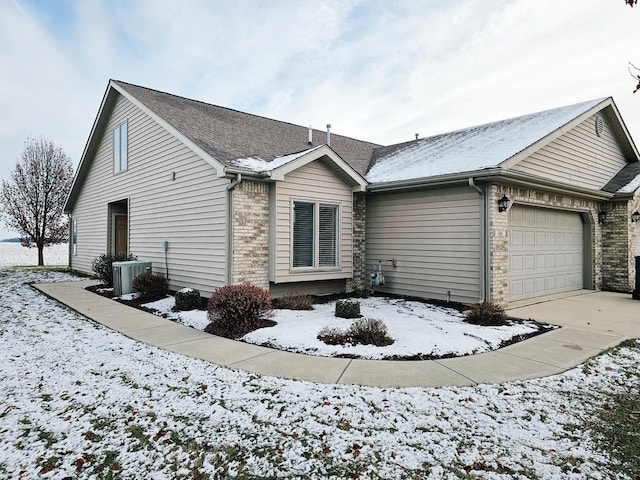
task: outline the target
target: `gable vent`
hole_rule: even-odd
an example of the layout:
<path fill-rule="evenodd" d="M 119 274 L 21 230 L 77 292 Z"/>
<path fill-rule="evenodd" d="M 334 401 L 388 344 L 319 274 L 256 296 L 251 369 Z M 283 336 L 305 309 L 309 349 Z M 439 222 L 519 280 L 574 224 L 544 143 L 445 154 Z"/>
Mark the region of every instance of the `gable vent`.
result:
<path fill-rule="evenodd" d="M 599 117 L 597 117 L 595 121 L 595 129 L 596 135 L 600 137 L 602 135 L 604 128 L 603 120 Z"/>

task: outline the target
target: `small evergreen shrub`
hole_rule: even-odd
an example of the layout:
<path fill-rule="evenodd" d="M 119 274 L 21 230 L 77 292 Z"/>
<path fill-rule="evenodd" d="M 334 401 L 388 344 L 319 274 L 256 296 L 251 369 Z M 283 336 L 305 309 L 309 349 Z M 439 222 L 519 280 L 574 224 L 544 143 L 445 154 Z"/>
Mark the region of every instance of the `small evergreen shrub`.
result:
<path fill-rule="evenodd" d="M 190 288 L 184 288 L 176 293 L 175 298 L 175 304 L 176 310 L 181 311 L 186 311 L 196 309 L 200 307 L 201 303 L 201 298 L 200 293 L 198 290 Z"/>
<path fill-rule="evenodd" d="M 347 299 L 345 300 L 339 300 L 336 302 L 335 313 L 335 317 L 346 318 L 361 318 L 360 307 L 360 302 L 356 300 Z"/>
<path fill-rule="evenodd" d="M 313 298 L 309 295 L 303 292 L 293 292 L 288 294 L 281 298 L 277 299 L 277 304 L 278 308 L 293 310 L 313 310 Z"/>
<path fill-rule="evenodd" d="M 489 302 L 484 302 L 482 303 L 474 304 L 471 309 L 465 312 L 466 322 L 477 325 L 486 326 L 499 326 L 507 324 L 507 318 L 504 310 L 500 305 Z"/>
<path fill-rule="evenodd" d="M 366 345 L 385 346 L 391 345 L 395 342 L 388 334 L 385 324 L 380 319 L 366 318 L 356 319 L 350 327 L 344 330 L 336 327 L 323 327 L 318 333 L 317 338 L 325 343 L 329 345 L 345 345 L 349 344 L 353 345 L 362 344 Z"/>
<path fill-rule="evenodd" d="M 145 272 L 135 277 L 132 282 L 132 290 L 140 294 L 138 298 L 139 301 L 150 302 L 164 298 L 167 294 L 169 289 L 168 280 L 163 276 L 158 274 L 154 274 L 150 272 Z"/>
<path fill-rule="evenodd" d="M 276 324 L 269 320 L 272 310 L 272 298 L 268 291 L 256 286 L 248 285 L 233 285 L 219 288 L 212 295 L 209 300 L 207 310 L 210 323 L 204 331 L 231 338 L 238 338 L 256 329 Z"/>
<path fill-rule="evenodd" d="M 102 254 L 94 259 L 92 262 L 92 270 L 104 284 L 109 287 L 113 287 L 113 263 L 116 262 L 136 260 L 136 257 L 132 255 L 120 255 Z"/>

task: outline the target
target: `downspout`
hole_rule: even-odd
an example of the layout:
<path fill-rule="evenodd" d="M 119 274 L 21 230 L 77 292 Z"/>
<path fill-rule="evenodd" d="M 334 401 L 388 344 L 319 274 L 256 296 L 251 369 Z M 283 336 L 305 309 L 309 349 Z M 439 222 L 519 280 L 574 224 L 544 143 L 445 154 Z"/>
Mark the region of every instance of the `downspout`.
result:
<path fill-rule="evenodd" d="M 69 237 L 68 252 L 68 270 L 72 272 L 72 265 L 73 243 L 73 218 L 71 214 L 68 214 Z"/>
<path fill-rule="evenodd" d="M 227 285 L 231 285 L 233 278 L 233 204 L 233 191 L 236 186 L 242 182 L 242 173 L 237 173 L 236 179 L 231 182 L 227 187 L 228 197 L 228 205 L 226 222 L 227 230 L 227 255 L 226 259 L 227 275 Z"/>
<path fill-rule="evenodd" d="M 482 252 L 480 258 L 480 302 L 484 302 L 489 300 L 487 297 L 490 290 L 489 283 L 490 281 L 488 267 L 490 265 L 490 261 L 488 247 L 489 244 L 488 197 L 483 189 L 476 185 L 473 177 L 469 177 L 468 182 L 470 187 L 476 190 L 482 198 L 481 203 L 481 236 L 480 240 Z"/>

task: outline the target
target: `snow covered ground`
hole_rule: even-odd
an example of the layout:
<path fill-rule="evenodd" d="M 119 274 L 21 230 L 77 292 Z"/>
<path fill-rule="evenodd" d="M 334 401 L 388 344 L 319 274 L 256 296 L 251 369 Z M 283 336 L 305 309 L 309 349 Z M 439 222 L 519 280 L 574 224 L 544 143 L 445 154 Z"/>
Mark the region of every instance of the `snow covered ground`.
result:
<path fill-rule="evenodd" d="M 385 389 L 337 385 L 322 385 L 260 376 L 218 366 L 142 344 L 93 323 L 33 290 L 25 282 L 63 281 L 73 277 L 58 272 L 0 271 L 0 478 L 78 478 L 182 479 L 235 477 L 343 478 L 508 479 L 516 478 L 621 479 L 609 458 L 590 441 L 589 428 L 598 429 L 597 413 L 602 410 L 606 394 L 639 388 L 640 346 L 606 354 L 589 363 L 558 376 L 531 381 L 473 387 L 425 389 Z"/>
<path fill-rule="evenodd" d="M 18 243 L 8 242 L 0 242 L 0 268 L 12 266 L 33 266 L 38 264 L 38 253 L 36 248 L 27 248 L 22 246 Z M 45 248 L 43 253 L 45 265 L 59 265 L 68 266 L 68 259 L 69 247 L 67 243 L 50 246 Z"/>
<path fill-rule="evenodd" d="M 447 356 L 460 356 L 498 349 L 503 342 L 538 331 L 540 326 L 534 322 L 525 322 L 499 327 L 483 327 L 465 323 L 463 315 L 453 309 L 439 307 L 421 302 L 381 297 L 373 297 L 360 300 L 363 317 L 382 319 L 395 343 L 384 347 L 368 345 L 328 345 L 317 339 L 318 331 L 327 326 L 345 330 L 354 320 L 335 317 L 335 302 L 315 305 L 312 311 L 275 310 L 272 319 L 278 324 L 272 327 L 259 329 L 244 336 L 241 340 L 254 344 L 270 346 L 283 350 L 321 356 L 351 356 L 370 359 L 379 359 L 399 357 L 432 358 Z M 203 330 L 209 322 L 205 311 L 171 312 L 175 304 L 172 296 L 157 302 L 149 303 L 145 306 L 156 310 L 181 323 Z"/>

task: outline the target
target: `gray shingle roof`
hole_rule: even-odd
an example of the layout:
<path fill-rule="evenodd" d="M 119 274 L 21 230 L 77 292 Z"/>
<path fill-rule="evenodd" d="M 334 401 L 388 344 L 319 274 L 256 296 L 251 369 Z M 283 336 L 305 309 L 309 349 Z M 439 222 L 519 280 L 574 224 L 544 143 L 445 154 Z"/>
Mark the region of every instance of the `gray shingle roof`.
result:
<path fill-rule="evenodd" d="M 243 158 L 258 157 L 269 162 L 277 157 L 305 150 L 311 147 L 308 143 L 308 128 L 296 125 L 201 102 L 120 81 L 113 81 L 119 86 L 222 164 L 233 167 L 238 167 L 232 161 Z M 364 176 L 376 144 L 331 133 L 331 147 L 360 174 Z M 313 145 L 322 145 L 326 143 L 326 131 L 313 129 Z"/>
<path fill-rule="evenodd" d="M 619 171 L 602 189 L 604 192 L 615 193 L 627 185 L 637 177 L 640 173 L 640 162 L 633 162 L 628 164 Z"/>

